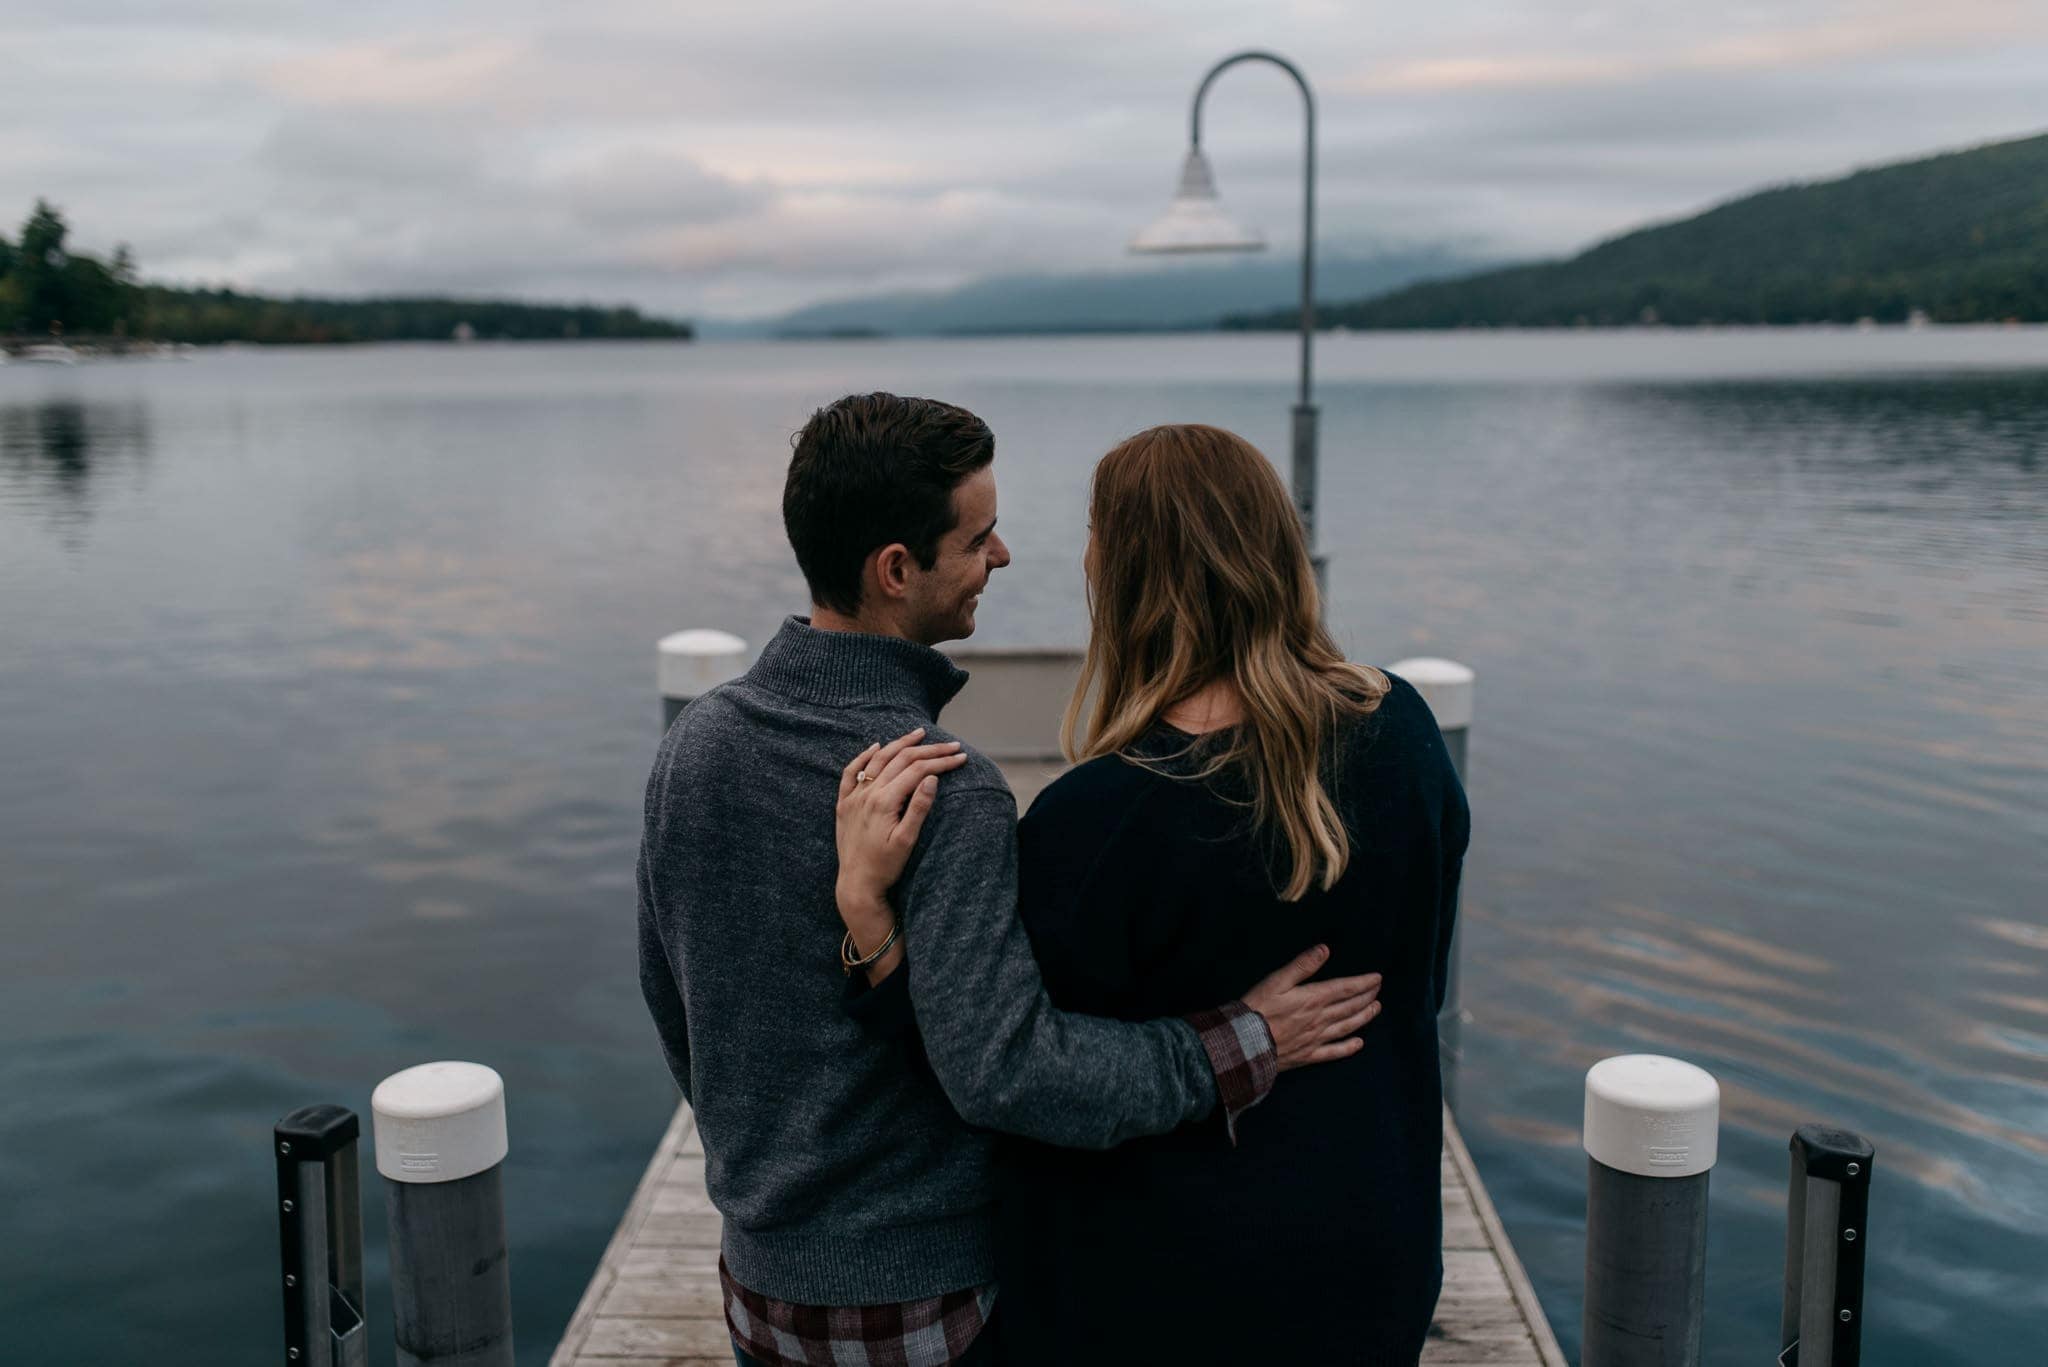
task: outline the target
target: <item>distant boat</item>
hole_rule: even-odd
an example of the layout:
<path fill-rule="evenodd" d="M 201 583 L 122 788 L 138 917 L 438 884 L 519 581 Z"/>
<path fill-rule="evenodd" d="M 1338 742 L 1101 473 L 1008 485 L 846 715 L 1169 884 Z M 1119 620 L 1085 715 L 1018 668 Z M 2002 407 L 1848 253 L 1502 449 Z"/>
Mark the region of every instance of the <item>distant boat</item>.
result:
<path fill-rule="evenodd" d="M 37 364 L 76 365 L 82 357 L 78 351 L 61 342 L 35 343 L 22 349 L 14 358 L 22 363 Z"/>
<path fill-rule="evenodd" d="M 167 361 L 189 361 L 195 358 L 197 349 L 192 343 L 144 342 L 133 345 L 125 354 L 135 359 Z"/>

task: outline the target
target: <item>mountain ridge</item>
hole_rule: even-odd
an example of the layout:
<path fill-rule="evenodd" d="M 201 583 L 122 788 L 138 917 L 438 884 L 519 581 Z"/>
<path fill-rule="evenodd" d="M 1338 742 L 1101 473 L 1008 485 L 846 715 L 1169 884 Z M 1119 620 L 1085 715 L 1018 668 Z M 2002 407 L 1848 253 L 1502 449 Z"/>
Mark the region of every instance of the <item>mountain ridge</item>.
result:
<path fill-rule="evenodd" d="M 698 319 L 700 334 L 709 337 L 923 336 L 1118 331 L 1210 330 L 1229 312 L 1279 305 L 1299 295 L 1299 258 L 1269 257 L 1255 261 L 1191 264 L 1145 270 L 1005 274 L 980 278 L 950 289 L 896 291 L 814 304 L 769 318 L 745 320 Z M 1486 265 L 1483 259 L 1446 247 L 1423 247 L 1372 254 L 1336 256 L 1318 263 L 1318 288 L 1354 293 L 1391 289 L 1416 280 Z"/>
<path fill-rule="evenodd" d="M 1324 325 L 1360 328 L 1417 328 L 1663 324 L 1780 324 L 1907 320 L 1917 315 L 1939 322 L 2048 321 L 2048 133 L 1867 167 L 1830 179 L 1765 187 L 1715 204 L 1693 215 L 1631 229 L 1563 260 L 1532 262 L 1412 284 L 1319 309 Z M 1225 328 L 1276 329 L 1294 325 L 1283 310 L 1227 315 Z"/>

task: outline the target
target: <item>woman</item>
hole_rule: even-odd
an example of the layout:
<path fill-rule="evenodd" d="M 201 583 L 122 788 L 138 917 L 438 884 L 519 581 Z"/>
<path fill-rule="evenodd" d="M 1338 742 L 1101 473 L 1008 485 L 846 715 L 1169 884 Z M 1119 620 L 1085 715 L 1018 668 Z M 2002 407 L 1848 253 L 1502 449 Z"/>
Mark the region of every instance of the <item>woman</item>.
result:
<path fill-rule="evenodd" d="M 1312 567 L 1296 513 L 1271 464 L 1242 438 L 1210 426 L 1155 427 L 1120 444 L 1095 469 L 1086 560 L 1092 636 L 1062 738 L 1075 767 L 1041 794 L 1020 826 L 1020 908 L 1053 1001 L 1065 1009 L 1134 1020 L 1185 1014 L 1224 999 L 1313 941 L 1330 945 L 1329 974 L 1384 973 L 1380 1014 L 1350 1058 L 1292 1075 L 1228 1134 L 1223 1118 L 1100 1153 L 1061 1150 L 1018 1140 L 1005 1149 L 998 1262 L 1004 1359 L 1022 1364 L 1263 1362 L 1413 1364 L 1421 1352 L 1441 1282 L 1439 1178 L 1441 1095 L 1436 1026 L 1468 820 L 1465 798 L 1427 705 L 1399 678 L 1345 662 L 1322 625 Z"/>

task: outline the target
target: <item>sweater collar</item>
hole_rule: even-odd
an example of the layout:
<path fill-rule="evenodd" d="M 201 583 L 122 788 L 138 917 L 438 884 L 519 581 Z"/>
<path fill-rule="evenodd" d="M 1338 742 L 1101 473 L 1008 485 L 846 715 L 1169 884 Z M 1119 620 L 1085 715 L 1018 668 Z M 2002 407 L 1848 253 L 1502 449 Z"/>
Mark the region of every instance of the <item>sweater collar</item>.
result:
<path fill-rule="evenodd" d="M 887 704 L 908 706 L 936 721 L 940 711 L 968 681 L 968 673 L 939 651 L 903 638 L 817 629 L 804 617 L 791 615 L 764 648 L 748 673 L 749 680 L 774 692 L 830 707 Z"/>

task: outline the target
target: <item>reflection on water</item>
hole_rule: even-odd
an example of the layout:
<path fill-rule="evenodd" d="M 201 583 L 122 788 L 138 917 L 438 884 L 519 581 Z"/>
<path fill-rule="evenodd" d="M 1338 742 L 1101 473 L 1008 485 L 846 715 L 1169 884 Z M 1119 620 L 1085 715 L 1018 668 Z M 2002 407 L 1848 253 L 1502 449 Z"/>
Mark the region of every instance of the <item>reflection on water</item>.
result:
<path fill-rule="evenodd" d="M 103 478 L 112 469 L 147 456 L 150 443 L 146 406 L 137 400 L 87 403 L 76 398 L 14 403 L 0 390 L 0 499 L 34 508 L 48 521 L 65 528 L 76 528 L 92 515 L 95 475 Z"/>
<path fill-rule="evenodd" d="M 364 1106 L 376 1078 L 427 1057 L 479 1057 L 506 1075 L 515 1138 L 507 1170 L 522 1363 L 545 1361 L 660 1131 L 670 1100 L 633 977 L 630 868 L 652 735 L 650 643 L 673 628 L 709 624 L 762 641 L 801 594 L 778 519 L 789 432 L 835 393 L 884 386 L 965 401 L 995 426 L 1004 521 L 1015 555 L 983 612 L 991 645 L 1078 640 L 1083 496 L 1091 461 L 1123 434 L 1163 420 L 1216 421 L 1282 452 L 1292 359 L 1284 338 L 1141 339 L 842 346 L 375 349 L 213 355 L 192 366 L 0 376 L 0 905 L 0 1195 L 17 1238 L 0 1250 L 0 1341 L 25 1361 L 269 1362 L 268 1125 L 312 1099 Z M 1726 1126 L 1715 1180 L 1706 1347 L 1714 1367 L 1766 1360 L 1777 1315 L 1787 1137 L 1809 1120 L 1854 1127 L 1875 1141 L 1870 1362 L 2020 1366 L 2048 1313 L 2048 780 L 2048 332 L 1944 334 L 1334 338 L 1324 348 L 1324 525 L 1335 629 L 1362 658 L 1453 654 L 1480 672 L 1469 772 L 1476 836 L 1467 872 L 1461 1122 L 1568 1349 L 1576 1341 L 1585 1163 L 1576 1145 L 1583 1069 L 1605 1054 L 1646 1049 L 1691 1057 L 1722 1080 Z M 390 1344 L 374 1196 L 368 1234 L 374 1343 Z"/>
<path fill-rule="evenodd" d="M 519 592 L 519 568 L 505 556 L 411 543 L 352 554 L 336 566 L 340 574 L 318 609 L 335 634 L 313 657 L 320 668 L 389 675 L 471 668 L 488 656 L 511 666 L 536 659 L 533 643 L 545 626 L 534 605 Z"/>

